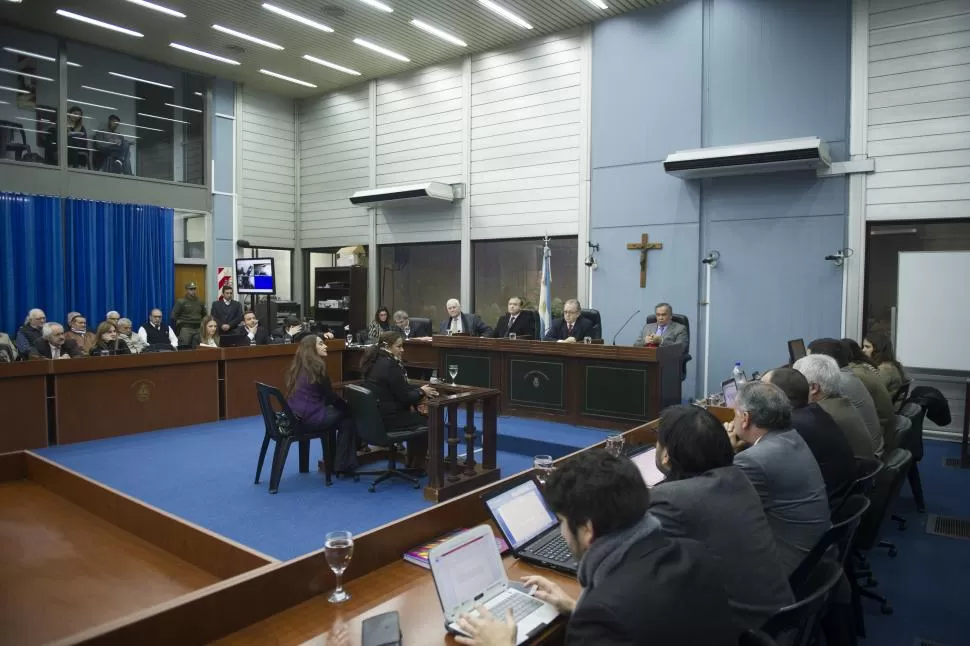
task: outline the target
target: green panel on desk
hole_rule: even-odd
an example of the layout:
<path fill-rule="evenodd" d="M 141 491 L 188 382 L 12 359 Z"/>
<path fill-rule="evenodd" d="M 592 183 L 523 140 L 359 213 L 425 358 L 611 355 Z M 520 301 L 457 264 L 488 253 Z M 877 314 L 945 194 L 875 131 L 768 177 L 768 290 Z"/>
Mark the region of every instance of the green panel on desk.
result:
<path fill-rule="evenodd" d="M 458 374 L 455 382 L 460 385 L 488 388 L 491 388 L 491 360 L 488 355 L 480 354 L 472 354 L 462 351 L 447 351 L 445 357 L 445 375 L 438 374 L 439 378 L 450 382 L 451 378 L 447 371 L 447 366 L 454 364 L 458 366 Z"/>
<path fill-rule="evenodd" d="M 509 363 L 509 401 L 512 405 L 561 410 L 565 410 L 565 369 L 563 361 L 543 361 L 527 359 L 511 359 Z"/>
<path fill-rule="evenodd" d="M 582 403 L 582 413 L 587 415 L 638 420 L 646 420 L 648 411 L 647 374 L 648 369 L 644 367 L 630 367 L 630 365 L 601 364 L 585 366 L 584 378 L 584 395 Z"/>

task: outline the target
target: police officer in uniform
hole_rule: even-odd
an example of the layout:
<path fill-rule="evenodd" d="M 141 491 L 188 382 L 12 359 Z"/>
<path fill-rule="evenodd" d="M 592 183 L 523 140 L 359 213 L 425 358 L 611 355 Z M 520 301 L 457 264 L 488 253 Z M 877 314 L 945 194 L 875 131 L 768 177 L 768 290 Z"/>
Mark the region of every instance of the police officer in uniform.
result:
<path fill-rule="evenodd" d="M 180 346 L 189 346 L 193 335 L 199 332 L 202 318 L 208 315 L 205 306 L 197 296 L 197 285 L 193 280 L 185 284 L 185 297 L 177 300 L 170 316 L 176 323 L 176 332 Z"/>

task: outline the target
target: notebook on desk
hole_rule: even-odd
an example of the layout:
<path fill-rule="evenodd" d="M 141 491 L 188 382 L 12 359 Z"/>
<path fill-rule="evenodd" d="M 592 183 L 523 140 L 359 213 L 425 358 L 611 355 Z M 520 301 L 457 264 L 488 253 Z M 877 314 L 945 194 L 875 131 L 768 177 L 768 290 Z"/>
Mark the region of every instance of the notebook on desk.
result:
<path fill-rule="evenodd" d="M 560 532 L 558 519 L 548 507 L 535 482 L 530 479 L 522 483 L 507 489 L 483 495 L 483 500 L 496 524 L 508 543 L 514 556 L 526 562 L 572 574 L 577 573 L 578 565 Z"/>

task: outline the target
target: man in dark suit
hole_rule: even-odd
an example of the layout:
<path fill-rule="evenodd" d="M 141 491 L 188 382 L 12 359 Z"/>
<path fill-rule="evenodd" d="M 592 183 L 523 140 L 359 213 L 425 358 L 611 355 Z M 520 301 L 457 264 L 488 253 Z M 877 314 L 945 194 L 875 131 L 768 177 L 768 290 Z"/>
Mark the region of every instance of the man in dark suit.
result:
<path fill-rule="evenodd" d="M 232 285 L 228 283 L 221 290 L 222 297 L 212 303 L 211 310 L 211 314 L 218 324 L 220 334 L 232 333 L 242 323 L 243 317 L 243 310 L 240 302 L 233 300 L 234 291 Z"/>
<path fill-rule="evenodd" d="M 563 318 L 554 321 L 543 338 L 544 341 L 554 341 L 570 343 L 581 342 L 587 336 L 591 337 L 594 325 L 591 321 L 580 316 L 581 310 L 580 302 L 575 299 L 570 299 L 565 302 L 563 312 Z"/>
<path fill-rule="evenodd" d="M 808 446 L 791 424 L 791 406 L 785 393 L 777 386 L 759 381 L 745 383 L 739 390 L 734 406 L 735 414 L 729 433 L 749 446 L 735 456 L 734 462 L 745 474 L 758 493 L 773 533 L 785 575 L 789 577 L 831 525 L 825 483 L 818 464 Z"/>
<path fill-rule="evenodd" d="M 776 549 L 774 537 L 762 507 L 760 497 L 746 477 L 733 463 L 734 455 L 731 443 L 720 422 L 706 410 L 695 406 L 682 405 L 668 407 L 661 413 L 656 456 L 657 466 L 668 477 L 650 491 L 650 512 L 659 518 L 665 534 L 673 538 L 686 538 L 702 542 L 716 559 L 723 579 L 735 622 L 742 629 L 758 629 L 779 609 L 795 601 Z"/>
<path fill-rule="evenodd" d="M 393 314 L 394 326 L 394 330 L 400 333 L 407 339 L 419 339 L 430 338 L 432 334 L 430 323 L 425 321 L 416 322 L 412 322 L 407 312 L 402 310 L 398 310 Z"/>
<path fill-rule="evenodd" d="M 727 646 L 737 644 L 740 631 L 732 622 L 727 596 L 713 557 L 698 541 L 672 539 L 663 533 L 659 519 L 647 511 L 650 495 L 637 467 L 626 457 L 615 458 L 600 448 L 583 452 L 551 473 L 544 492 L 549 505 L 559 518 L 561 533 L 580 564 L 578 578 L 584 589 L 578 601 L 569 597 L 561 587 L 540 576 L 527 576 L 524 583 L 538 587 L 535 596 L 554 605 L 563 614 L 569 614 L 565 640 L 566 646 L 593 645 L 600 646 L 640 644 Z M 458 640 L 463 644 L 515 645 L 517 629 L 510 615 L 502 623 L 485 611 L 482 617 L 463 616 L 458 623 L 472 637 Z"/>
<path fill-rule="evenodd" d="M 462 312 L 461 305 L 457 299 L 451 299 L 446 303 L 446 307 L 449 317 L 441 323 L 440 330 L 442 334 L 468 334 L 471 336 L 482 337 L 491 336 L 492 328 L 483 322 L 477 314 L 467 314 Z"/>
<path fill-rule="evenodd" d="M 770 371 L 762 377 L 762 381 L 776 385 L 784 391 L 792 407 L 791 418 L 793 427 L 805 441 L 815 458 L 821 470 L 830 504 L 834 504 L 842 499 L 855 479 L 856 466 L 852 448 L 833 418 L 816 403 L 809 403 L 809 383 L 803 374 L 791 368 L 779 368 Z"/>
<path fill-rule="evenodd" d="M 804 376 L 809 385 L 809 401 L 816 404 L 831 417 L 849 444 L 855 457 L 870 459 L 875 456 L 875 446 L 861 415 L 848 399 L 841 394 L 841 372 L 835 359 L 826 355 L 814 354 L 799 358 L 792 367 Z"/>
<path fill-rule="evenodd" d="M 269 335 L 266 329 L 259 325 L 258 321 L 254 312 L 250 311 L 244 314 L 243 319 L 243 324 L 239 329 L 240 333 L 247 335 L 249 339 L 250 345 L 265 345 L 269 343 Z"/>
<path fill-rule="evenodd" d="M 512 334 L 519 336 L 527 336 L 531 337 L 535 335 L 535 324 L 532 312 L 522 312 L 522 298 L 514 296 L 509 299 L 507 307 L 508 313 L 500 318 L 491 336 L 495 338 L 504 338 Z"/>
<path fill-rule="evenodd" d="M 66 337 L 63 326 L 57 323 L 45 323 L 42 329 L 42 337 L 34 340 L 29 355 L 31 359 L 70 359 L 84 356 L 84 352 L 77 342 Z"/>

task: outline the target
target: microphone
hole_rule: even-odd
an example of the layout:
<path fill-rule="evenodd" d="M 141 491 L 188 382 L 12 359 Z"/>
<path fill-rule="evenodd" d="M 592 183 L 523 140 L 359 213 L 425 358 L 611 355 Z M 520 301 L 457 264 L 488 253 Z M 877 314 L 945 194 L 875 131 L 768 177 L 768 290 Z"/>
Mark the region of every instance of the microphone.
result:
<path fill-rule="evenodd" d="M 616 345 L 615 341 L 617 337 L 623 330 L 626 326 L 635 316 L 642 311 L 638 308 L 625 322 L 619 329 L 612 339 L 612 345 Z"/>

